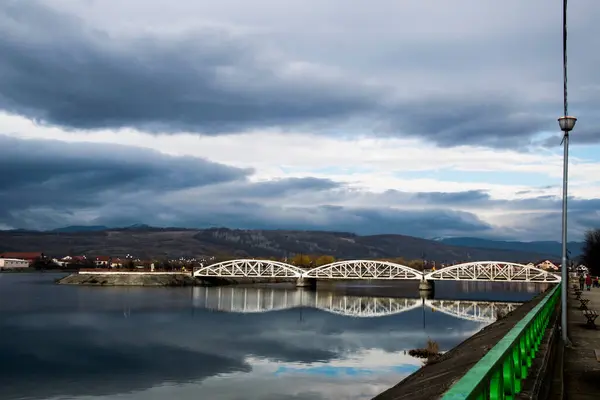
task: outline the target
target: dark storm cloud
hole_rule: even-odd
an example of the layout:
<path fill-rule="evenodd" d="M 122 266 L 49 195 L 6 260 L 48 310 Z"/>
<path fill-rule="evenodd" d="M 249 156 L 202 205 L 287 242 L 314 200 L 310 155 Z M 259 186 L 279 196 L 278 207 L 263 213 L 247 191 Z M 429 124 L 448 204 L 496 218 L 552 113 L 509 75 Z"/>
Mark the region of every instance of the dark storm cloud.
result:
<path fill-rule="evenodd" d="M 582 129 L 578 129 L 571 132 L 570 139 L 571 139 L 570 144 L 576 145 L 581 144 L 583 145 L 588 144 L 595 144 L 600 143 L 600 129 L 598 123 L 593 127 L 586 127 Z"/>
<path fill-rule="evenodd" d="M 451 235 L 460 232 L 480 232 L 492 229 L 491 225 L 484 222 L 472 213 L 447 209 L 412 210 L 366 208 L 359 209 L 341 209 L 334 213 L 337 225 L 344 229 L 352 231 L 359 230 L 366 234 L 389 233 L 401 233 L 413 236 L 420 236 L 424 237 L 431 236 L 431 232 L 437 232 L 443 235 Z"/>
<path fill-rule="evenodd" d="M 52 228 L 65 225 L 93 222 L 79 219 L 78 212 L 95 214 L 93 223 L 117 226 L 145 223 L 160 226 L 204 227 L 217 225 L 235 228 L 338 229 L 367 233 L 401 233 L 427 236 L 434 232 L 439 233 L 484 231 L 491 228 L 472 214 L 446 210 L 433 210 L 403 211 L 375 205 L 368 208 L 330 206 L 317 203 L 304 206 L 286 206 L 279 202 L 286 198 L 336 190 L 336 196 L 344 195 L 343 185 L 326 179 L 309 178 L 295 178 L 253 183 L 247 179 L 251 171 L 222 165 L 191 157 L 172 157 L 150 150 L 125 146 L 83 143 L 71 143 L 43 140 L 25 140 L 0 136 L 0 146 L 7 154 L 0 159 L 0 167 L 4 173 L 0 179 L 0 223 L 21 228 Z M 429 203 L 444 203 L 444 193 L 429 195 L 423 194 L 416 197 L 429 199 Z M 448 195 L 445 201 L 449 205 L 460 199 L 462 195 Z M 171 194 L 175 197 L 163 201 L 160 197 Z"/>
<path fill-rule="evenodd" d="M 517 210 L 544 211 L 561 213 L 562 201 L 561 197 L 545 195 L 527 199 L 513 200 L 495 200 L 490 203 L 500 205 L 508 209 Z M 571 213 L 585 213 L 588 217 L 592 217 L 592 215 L 595 211 L 600 210 L 600 199 L 585 199 L 569 197 L 568 201 L 569 215 L 574 215 Z"/>
<path fill-rule="evenodd" d="M 600 143 L 600 120 L 594 123 L 583 124 L 580 122 L 570 134 L 570 145 L 587 145 Z M 559 131 L 557 134 L 544 140 L 541 145 L 550 148 L 555 148 L 560 146 L 563 134 Z"/>
<path fill-rule="evenodd" d="M 0 161 L 0 222 L 11 223 L 19 219 L 11 213 L 34 208 L 44 208 L 68 210 L 103 205 L 115 198 L 122 198 L 138 194 L 147 196 L 168 191 L 197 187 L 244 179 L 253 171 L 223 165 L 197 158 L 168 156 L 155 151 L 127 146 L 62 142 L 47 140 L 22 140 L 0 135 L 0 148 L 4 151 Z"/>
<path fill-rule="evenodd" d="M 245 198 L 274 198 L 306 192 L 324 191 L 337 188 L 341 184 L 325 179 L 309 178 L 296 178 L 254 183 L 248 181 L 251 170 L 232 167 L 197 158 L 168 156 L 152 150 L 129 146 L 85 143 L 70 143 L 47 140 L 23 140 L 0 135 L 0 146 L 4 153 L 0 160 L 0 170 L 4 172 L 0 177 L 0 222 L 12 226 L 38 228 L 65 224 L 65 216 L 72 215 L 81 210 L 98 210 L 102 215 L 102 221 L 113 221 L 118 227 L 147 219 L 158 223 L 159 215 L 166 215 L 166 219 L 159 223 L 168 225 L 181 224 L 189 226 L 187 212 L 192 215 L 191 221 L 201 222 L 202 215 L 210 220 L 204 223 L 210 225 L 215 221 L 222 225 L 239 220 L 245 213 L 254 214 L 254 205 L 249 208 Z M 196 194 L 183 194 L 181 199 L 197 199 L 197 203 L 209 201 L 208 205 L 199 207 L 193 203 L 183 207 L 176 201 L 171 205 L 158 203 L 156 198 L 169 193 L 200 188 L 207 190 L 200 196 Z M 209 187 L 222 184 L 228 188 L 227 196 L 222 198 Z M 265 213 L 263 223 L 268 223 L 270 216 Z"/>
<path fill-rule="evenodd" d="M 237 184 L 234 192 L 246 198 L 280 196 L 289 195 L 293 195 L 303 191 L 324 191 L 342 187 L 343 185 L 328 179 L 324 179 L 309 177 L 304 178 L 295 178 L 277 179 L 269 181 L 250 183 L 244 186 Z"/>
<path fill-rule="evenodd" d="M 144 189 L 150 191 L 183 189 L 242 179 L 251 174 L 251 170 L 235 168 L 193 157 L 172 157 L 153 150 L 136 147 L 110 144 L 73 143 L 49 140 L 26 140 L 0 135 L 0 147 L 4 152 L 0 160 L 0 170 L 4 172 L 0 177 L 0 191 L 10 191 L 26 188 L 54 190 L 72 190 L 96 193 L 107 189 L 128 191 Z"/>
<path fill-rule="evenodd" d="M 532 112 L 534 108 L 529 104 L 527 113 L 523 111 L 524 106 L 506 97 L 482 94 L 479 98 L 472 95 L 459 97 L 454 96 L 430 98 L 403 104 L 399 108 L 400 112 L 383 132 L 393 136 L 399 131 L 407 134 L 426 138 L 443 147 L 451 147 L 463 145 L 479 145 L 498 148 L 508 148 L 521 147 L 530 144 L 532 134 L 545 130 L 555 130 L 555 121 L 543 114 L 537 114 Z"/>
<path fill-rule="evenodd" d="M 417 86 L 410 98 L 395 101 L 393 84 L 366 85 L 356 76 L 341 77 L 319 71 L 288 73 L 291 68 L 284 60 L 266 57 L 265 46 L 256 37 L 233 35 L 221 30 L 209 29 L 168 36 L 114 37 L 100 30 L 95 30 L 73 17 L 44 7 L 37 3 L 12 1 L 0 6 L 0 108 L 50 124 L 86 129 L 132 127 L 152 132 L 194 132 L 202 134 L 215 134 L 265 127 L 307 127 L 316 132 L 358 119 L 363 132 L 390 135 L 411 135 L 427 139 L 443 146 L 476 144 L 493 147 L 516 147 L 528 144 L 530 136 L 543 129 L 555 129 L 553 116 L 549 117 L 541 109 L 548 104 L 533 105 L 510 97 L 493 94 L 460 94 L 450 90 L 440 95 L 423 95 Z M 474 52 L 483 52 L 489 45 L 474 44 L 454 45 L 431 43 L 432 47 L 405 43 L 399 68 L 407 68 L 406 80 L 421 64 L 428 68 L 449 63 L 456 46 L 465 57 Z M 364 81 L 378 75 L 373 71 Z"/>
<path fill-rule="evenodd" d="M 224 226 L 231 228 L 246 229 L 331 230 L 355 232 L 359 234 L 391 234 L 395 233 L 425 237 L 464 234 L 474 235 L 491 231 L 493 227 L 479 219 L 475 214 L 447 209 L 396 209 L 385 206 L 358 207 L 321 205 L 317 204 L 303 207 L 266 204 L 256 202 L 223 200 L 220 204 L 203 204 L 194 209 L 182 210 L 175 214 L 169 222 L 177 226 L 195 227 Z M 94 222 L 103 225 L 114 225 L 119 221 L 128 221 L 124 225 L 142 222 L 162 226 L 166 224 L 149 212 L 134 213 L 130 210 L 115 215 L 108 209 L 106 214 Z"/>
<path fill-rule="evenodd" d="M 491 200 L 489 194 L 484 191 L 478 190 L 470 190 L 470 191 L 446 193 L 444 192 L 437 192 L 419 193 L 415 195 L 417 199 L 435 203 L 441 203 L 450 205 L 453 204 L 457 204 L 472 203 Z"/>
<path fill-rule="evenodd" d="M 497 208 L 504 209 L 508 211 L 529 211 L 534 212 L 538 211 L 557 212 L 561 210 L 562 202 L 562 198 L 551 195 L 544 195 L 522 199 L 515 199 L 511 200 L 503 199 L 493 199 L 486 191 L 478 190 L 473 190 L 458 192 L 440 192 L 406 193 L 393 190 L 389 190 L 382 195 L 387 199 L 392 199 L 416 201 L 434 205 L 443 205 L 448 207 L 459 206 L 473 207 L 478 209 L 493 208 Z M 568 202 L 569 212 L 578 213 L 582 213 L 590 218 L 590 214 L 600 209 L 600 199 L 586 199 L 569 197 Z M 534 189 L 517 192 L 521 195 L 536 193 Z M 551 189 L 551 186 L 546 186 L 539 189 Z"/>
<path fill-rule="evenodd" d="M 497 228 L 491 233 L 491 237 L 506 240 L 512 240 L 516 239 L 528 241 L 533 240 L 560 240 L 560 231 L 556 228 L 561 226 L 561 216 L 562 198 L 555 196 L 539 196 L 534 198 L 514 200 L 491 200 L 486 203 L 482 203 L 478 206 L 490 209 L 496 208 L 507 212 L 507 218 L 511 218 L 511 212 L 519 212 L 512 218 L 518 218 L 519 223 L 512 227 Z M 585 231 L 600 226 L 600 216 L 598 212 L 600 208 L 600 199 L 569 198 L 568 205 L 568 225 L 570 237 L 574 240 L 581 240 Z"/>
<path fill-rule="evenodd" d="M 0 178 L 0 224 L 15 228 L 49 229 L 70 225 L 102 225 L 118 227 L 141 223 L 157 226 L 171 226 L 198 228 L 217 226 L 246 229 L 292 229 L 349 231 L 361 234 L 401 234 L 425 237 L 450 236 L 489 236 L 502 233 L 509 238 L 536 235 L 536 230 L 543 226 L 545 232 L 553 231 L 546 221 L 553 221 L 560 208 L 560 199 L 550 196 L 521 200 L 495 200 L 484 191 L 413 193 L 390 190 L 380 194 L 358 191 L 338 182 L 310 177 L 282 179 L 265 182 L 253 182 L 250 178 L 252 171 L 228 166 L 190 157 L 176 157 L 137 147 L 81 143 L 68 143 L 44 140 L 26 140 L 0 136 L 0 146 L 5 154 L 0 160 L 0 167 L 4 173 Z M 475 210 L 493 209 L 522 212 L 524 220 L 532 219 L 528 229 L 502 232 L 473 213 L 456 209 Z M 600 200 L 574 199 L 569 202 L 571 228 L 580 233 L 597 223 L 596 211 L 600 208 Z"/>
<path fill-rule="evenodd" d="M 329 82 L 307 77 L 296 79 L 283 78 L 274 60 L 262 60 L 255 45 L 248 39 L 235 38 L 223 31 L 207 30 L 180 37 L 146 37 L 116 41 L 104 33 L 87 28 L 78 20 L 32 3 L 10 2 L 0 6 L 0 108 L 53 124 L 87 129 L 132 126 L 148 130 L 185 131 L 216 133 L 255 126 L 270 126 L 323 118 L 340 117 L 367 109 L 376 100 L 368 89 L 356 85 L 350 90 L 345 89 L 342 82 Z"/>

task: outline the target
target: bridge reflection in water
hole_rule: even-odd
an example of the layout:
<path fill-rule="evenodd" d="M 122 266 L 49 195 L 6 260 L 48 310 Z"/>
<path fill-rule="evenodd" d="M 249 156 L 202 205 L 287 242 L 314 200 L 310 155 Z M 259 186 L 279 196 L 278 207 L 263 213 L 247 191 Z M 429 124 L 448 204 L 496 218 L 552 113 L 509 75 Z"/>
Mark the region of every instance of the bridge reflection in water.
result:
<path fill-rule="evenodd" d="M 538 283 L 526 282 L 515 284 L 508 284 L 505 282 L 487 282 L 481 281 L 477 282 L 469 281 L 458 281 L 453 283 L 455 287 L 451 288 L 455 291 L 457 290 L 461 293 L 472 293 L 506 292 L 529 293 L 536 294 L 546 290 L 553 284 L 549 283 Z M 438 284 L 438 288 L 442 288 L 442 286 Z"/>
<path fill-rule="evenodd" d="M 349 296 L 333 292 L 307 291 L 295 289 L 273 288 L 231 287 L 194 287 L 193 292 L 193 302 L 194 306 L 222 312 L 243 313 L 263 313 L 273 311 L 304 307 L 319 309 L 330 313 L 359 318 L 373 318 L 399 314 L 421 308 L 443 313 L 458 318 L 475 322 L 490 323 L 496 321 L 499 314 L 505 314 L 517 308 L 522 303 L 461 300 L 434 300 L 422 298 L 403 298 L 381 297 Z"/>

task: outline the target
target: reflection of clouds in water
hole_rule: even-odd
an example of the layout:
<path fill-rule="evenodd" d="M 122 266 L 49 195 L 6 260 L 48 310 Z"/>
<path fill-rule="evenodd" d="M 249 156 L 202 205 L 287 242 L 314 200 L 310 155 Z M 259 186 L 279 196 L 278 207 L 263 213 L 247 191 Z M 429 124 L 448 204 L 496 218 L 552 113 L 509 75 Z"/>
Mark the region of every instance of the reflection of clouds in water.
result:
<path fill-rule="evenodd" d="M 417 370 L 421 365 L 421 361 L 403 352 L 394 353 L 390 353 L 377 349 L 371 349 L 369 350 L 361 350 L 338 359 L 325 363 L 317 363 L 306 364 L 292 363 L 280 364 L 275 372 L 275 376 L 296 375 L 337 376 L 341 377 L 392 373 L 409 374 Z M 248 361 L 253 365 L 259 364 L 256 362 Z"/>
<path fill-rule="evenodd" d="M 160 400 L 168 397 L 185 400 L 202 398 L 211 399 L 244 400 L 281 400 L 292 399 L 303 400 L 346 399 L 350 400 L 369 399 L 390 387 L 419 368 L 421 362 L 401 353 L 393 354 L 374 349 L 362 351 L 347 358 L 338 359 L 326 364 L 316 363 L 308 365 L 295 363 L 276 363 L 258 358 L 247 358 L 247 362 L 252 365 L 252 371 L 247 373 L 233 373 L 209 378 L 198 384 L 186 384 L 175 386 L 164 386 L 151 388 L 142 392 L 106 397 L 93 397 L 97 400 L 117 399 L 122 400 Z M 326 372 L 335 370 L 342 371 L 334 375 Z M 354 370 L 360 373 L 343 373 L 350 370 Z M 372 371 L 371 375 L 365 371 Z"/>
<path fill-rule="evenodd" d="M 2 336 L 0 346 L 3 362 L 0 366 L 0 399 L 21 398 L 45 398 L 53 396 L 73 396 L 87 394 L 111 394 L 144 389 L 162 382 L 174 382 L 197 381 L 216 374 L 235 371 L 250 371 L 250 366 L 239 359 L 234 359 L 216 354 L 182 348 L 173 345 L 156 343 L 150 346 L 143 342 L 136 344 L 127 344 L 107 337 L 102 339 L 97 332 L 87 329 L 69 327 L 65 329 L 50 327 L 46 329 L 19 328 L 9 325 L 0 325 Z M 120 331 L 115 331 L 112 335 L 118 335 Z"/>
<path fill-rule="evenodd" d="M 461 320 L 430 310 L 416 310 L 398 315 L 369 319 L 350 318 L 311 309 L 278 311 L 260 314 L 230 314 L 198 309 L 193 313 L 166 313 L 138 312 L 132 308 L 129 318 L 125 319 L 118 313 L 87 314 L 49 314 L 14 316 L 7 322 L 29 328 L 37 327 L 46 329 L 52 327 L 64 330 L 71 326 L 88 328 L 97 334 L 92 339 L 102 342 L 106 340 L 128 343 L 165 343 L 176 346 L 211 351 L 216 347 L 221 347 L 224 354 L 229 354 L 236 357 L 251 354 L 259 354 L 284 360 L 294 360 L 286 355 L 292 353 L 307 354 L 314 350 L 316 360 L 325 357 L 324 349 L 332 357 L 336 353 L 363 348 L 383 348 L 389 351 L 398 351 L 421 346 L 428 336 L 438 340 L 443 349 L 450 347 L 481 329 L 484 324 Z M 139 331 L 144 326 L 144 332 Z"/>
<path fill-rule="evenodd" d="M 422 331 L 419 311 L 374 320 L 356 319 L 305 309 L 299 322 L 299 309 L 263 314 L 239 315 L 198 310 L 193 313 L 139 313 L 132 309 L 130 317 L 126 319 L 120 313 L 28 314 L 3 319 L 0 328 L 4 339 L 0 345 L 0 352 L 12 370 L 0 377 L 0 397 L 9 399 L 12 393 L 21 393 L 40 398 L 52 395 L 114 394 L 145 389 L 167 382 L 198 381 L 214 375 L 239 371 L 226 385 L 232 394 L 244 387 L 244 393 L 255 393 L 245 386 L 261 388 L 253 379 L 278 387 L 281 383 L 272 379 L 281 362 L 296 365 L 331 364 L 340 359 L 348 359 L 366 349 L 379 349 L 377 364 L 382 362 L 382 355 L 421 346 L 429 335 L 443 346 L 452 347 L 480 328 L 469 321 L 452 324 L 452 317 L 434 315 L 431 330 Z M 251 356 L 262 359 L 269 368 L 269 378 L 255 373 L 245 375 L 261 363 L 253 361 L 252 368 L 246 361 Z M 400 378 L 397 372 L 379 371 L 375 377 L 389 375 L 393 377 L 386 384 L 395 384 Z M 293 380 L 305 382 L 308 387 L 315 388 L 314 376 L 295 376 Z M 321 383 L 326 387 L 334 388 L 344 384 L 338 378 Z M 406 363 L 391 353 L 396 365 Z M 31 386 L 30 382 L 44 376 L 39 385 Z M 287 386 L 283 385 L 280 393 L 285 393 Z"/>
<path fill-rule="evenodd" d="M 353 318 L 308 308 L 292 309 L 253 314 L 216 312 L 193 306 L 193 291 L 188 289 L 108 288 L 67 287 L 41 283 L 33 285 L 14 283 L 32 278 L 6 276 L 0 286 L 0 344 L 0 397 L 4 400 L 25 396 L 36 398 L 101 395 L 108 399 L 220 398 L 225 399 L 320 399 L 369 398 L 395 384 L 406 374 L 394 369 L 403 364 L 420 365 L 421 360 L 406 361 L 403 350 L 424 346 L 428 336 L 438 342 L 443 350 L 450 349 L 486 325 L 419 308 L 399 314 L 371 318 Z M 339 375 L 334 378 L 315 373 L 337 368 Z M 358 366 L 362 369 L 349 379 L 347 372 Z M 287 374 L 275 374 L 281 366 L 288 367 Z M 304 373 L 311 368 L 313 373 Z"/>
<path fill-rule="evenodd" d="M 370 399 L 393 385 L 419 368 L 422 362 L 399 353 L 390 354 L 379 350 L 370 350 L 354 354 L 351 358 L 336 360 L 326 364 L 317 363 L 312 365 L 257 363 L 252 362 L 253 372 L 242 377 L 250 389 L 247 396 L 242 396 L 234 390 L 228 389 L 227 380 L 207 379 L 202 386 L 205 392 L 213 398 L 217 398 L 220 393 L 223 399 L 284 399 L 286 395 L 296 399 Z M 235 373 L 230 376 L 237 380 Z M 358 373 L 348 372 L 353 370 Z"/>

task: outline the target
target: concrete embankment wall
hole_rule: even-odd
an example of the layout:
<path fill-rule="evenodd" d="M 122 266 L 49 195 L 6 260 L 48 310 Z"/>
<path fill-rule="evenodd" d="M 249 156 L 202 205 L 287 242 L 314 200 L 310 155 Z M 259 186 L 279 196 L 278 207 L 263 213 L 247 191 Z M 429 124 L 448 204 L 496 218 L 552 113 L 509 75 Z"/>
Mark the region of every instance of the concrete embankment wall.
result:
<path fill-rule="evenodd" d="M 488 326 L 443 355 L 435 361 L 425 366 L 408 377 L 395 386 L 377 396 L 372 400 L 429 400 L 438 399 L 492 348 L 530 311 L 543 299 L 547 292 L 543 292 L 508 315 Z"/>
<path fill-rule="evenodd" d="M 58 284 L 82 285 L 95 286 L 217 286 L 250 284 L 254 285 L 259 284 L 269 284 L 284 283 L 295 284 L 298 278 L 235 278 L 207 277 L 197 278 L 193 276 L 192 272 L 182 271 L 169 272 L 165 271 L 158 271 L 154 272 L 146 271 L 79 271 L 79 273 L 73 274 L 61 279 L 57 280 Z"/>
<path fill-rule="evenodd" d="M 186 271 L 78 271 L 78 275 L 147 275 L 151 276 L 166 275 L 181 275 L 192 276 L 192 272 Z"/>
<path fill-rule="evenodd" d="M 70 275 L 57 281 L 58 284 L 99 286 L 193 286 L 199 284 L 198 280 L 189 274 L 181 273 L 79 273 Z"/>

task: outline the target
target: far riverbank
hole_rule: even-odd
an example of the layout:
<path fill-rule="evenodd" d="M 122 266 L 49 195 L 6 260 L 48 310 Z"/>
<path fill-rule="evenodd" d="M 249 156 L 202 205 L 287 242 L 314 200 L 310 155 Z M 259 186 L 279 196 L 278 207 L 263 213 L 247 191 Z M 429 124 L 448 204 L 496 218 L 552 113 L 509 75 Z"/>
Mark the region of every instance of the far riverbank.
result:
<path fill-rule="evenodd" d="M 0 269 L 0 274 L 29 274 L 52 273 L 61 273 L 65 274 L 76 273 L 80 270 L 75 268 L 69 269 L 38 269 L 29 267 L 27 268 L 18 268 Z"/>
<path fill-rule="evenodd" d="M 119 272 L 84 272 L 74 273 L 63 278 L 58 279 L 55 283 L 66 285 L 105 286 L 223 286 L 236 284 L 289 283 L 295 283 L 296 279 L 283 278 L 279 279 L 243 278 L 245 279 L 212 277 L 208 278 L 197 278 L 193 276 L 191 272 L 131 272 L 127 271 Z"/>
<path fill-rule="evenodd" d="M 56 283 L 66 285 L 108 286 L 195 286 L 203 283 L 189 274 L 180 273 L 162 274 L 128 274 L 124 273 L 118 274 L 80 274 L 76 273 L 57 280 Z"/>

